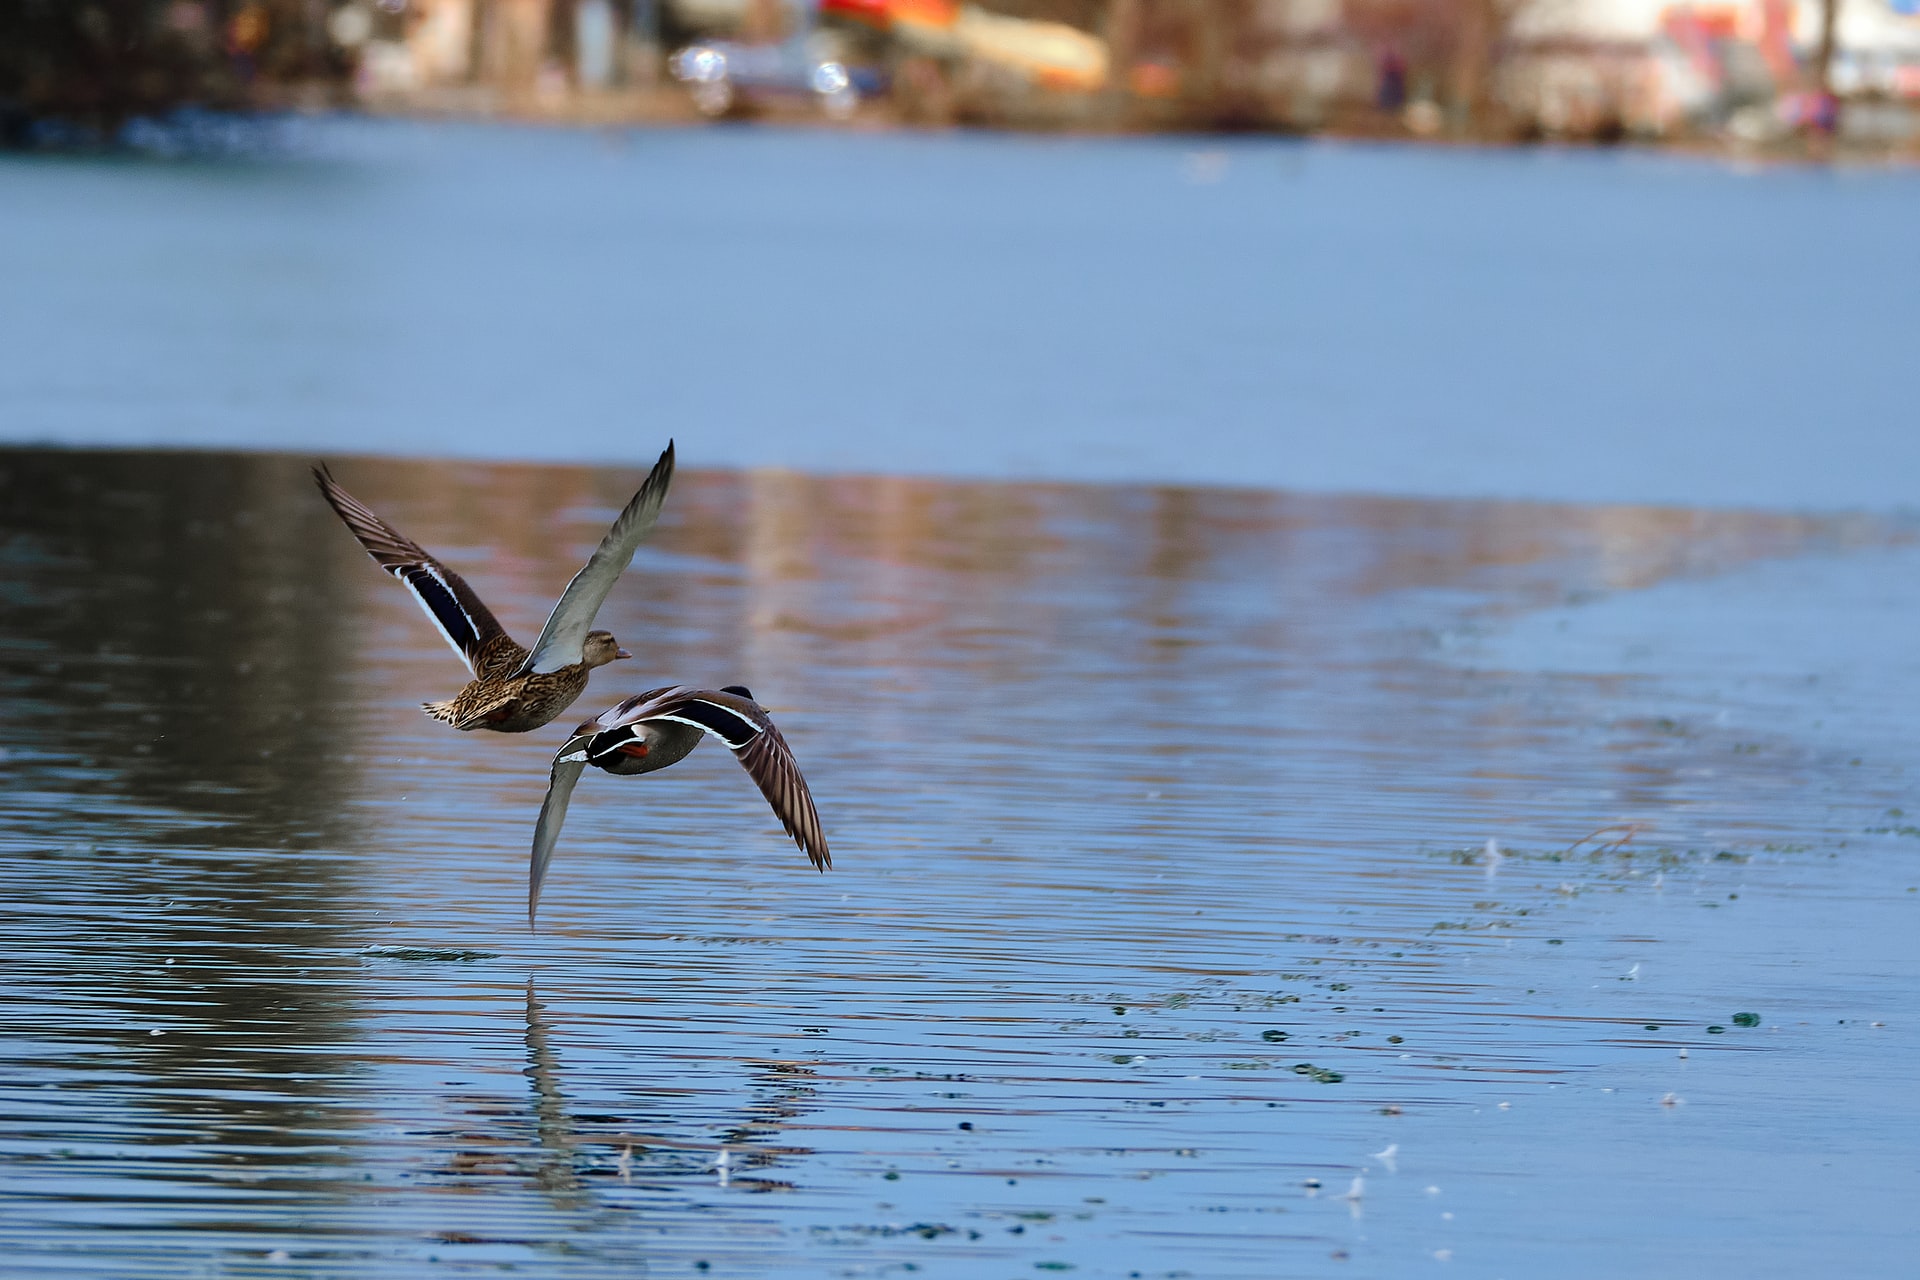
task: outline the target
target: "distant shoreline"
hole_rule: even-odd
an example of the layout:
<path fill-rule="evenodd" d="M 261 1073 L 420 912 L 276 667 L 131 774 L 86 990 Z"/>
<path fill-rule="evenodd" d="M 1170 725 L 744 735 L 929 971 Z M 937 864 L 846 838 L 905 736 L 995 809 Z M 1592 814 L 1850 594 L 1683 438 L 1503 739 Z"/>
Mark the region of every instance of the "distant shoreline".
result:
<path fill-rule="evenodd" d="M 531 94 L 509 97 L 481 92 L 432 93 L 375 99 L 335 108 L 343 113 L 377 119 L 405 119 L 581 128 L 742 127 L 810 128 L 830 132 L 944 135 L 973 133 L 1088 138 L 1184 137 L 1218 141 L 1256 138 L 1387 144 L 1445 149 L 1617 151 L 1682 156 L 1733 163 L 1904 168 L 1920 165 L 1920 148 L 1896 148 L 1797 135 L 1780 142 L 1755 144 L 1712 134 L 1656 137 L 1629 134 L 1601 139 L 1578 136 L 1420 133 L 1383 120 L 1374 128 L 1357 119 L 1315 129 L 1263 127 L 1210 128 L 1186 123 L 1104 124 L 1001 120 L 965 120 L 938 124 L 903 119 L 883 105 L 867 108 L 850 120 L 831 120 L 815 110 L 780 105 L 716 120 L 701 115 L 681 93 L 664 90 L 646 94 L 622 93 L 572 98 L 560 105 L 539 103 Z"/>

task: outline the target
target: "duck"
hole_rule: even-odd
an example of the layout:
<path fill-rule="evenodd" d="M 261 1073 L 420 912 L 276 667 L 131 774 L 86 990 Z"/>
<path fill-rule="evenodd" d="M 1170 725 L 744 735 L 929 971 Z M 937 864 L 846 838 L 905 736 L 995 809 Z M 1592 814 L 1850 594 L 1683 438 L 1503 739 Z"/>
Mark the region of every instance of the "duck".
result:
<path fill-rule="evenodd" d="M 723 742 L 755 781 L 787 833 L 820 873 L 832 868 L 831 857 L 812 795 L 782 734 L 748 688 L 738 685 L 709 690 L 673 684 L 633 695 L 578 727 L 554 757 L 549 787 L 536 824 L 529 869 L 528 922 L 533 929 L 543 883 L 575 787 L 588 764 L 620 777 L 649 773 L 679 762 L 708 734 Z"/>
<path fill-rule="evenodd" d="M 550 723 L 579 698 L 593 669 L 632 656 L 608 630 L 590 628 L 594 618 L 612 587 L 656 523 L 673 476 L 675 455 L 671 440 L 642 484 L 625 506 L 583 568 L 569 581 L 531 649 L 516 643 L 464 579 L 341 488 L 324 465 L 312 468 L 320 493 L 375 562 L 408 589 L 468 668 L 471 680 L 450 699 L 421 704 L 427 715 L 462 731 L 529 732 Z"/>

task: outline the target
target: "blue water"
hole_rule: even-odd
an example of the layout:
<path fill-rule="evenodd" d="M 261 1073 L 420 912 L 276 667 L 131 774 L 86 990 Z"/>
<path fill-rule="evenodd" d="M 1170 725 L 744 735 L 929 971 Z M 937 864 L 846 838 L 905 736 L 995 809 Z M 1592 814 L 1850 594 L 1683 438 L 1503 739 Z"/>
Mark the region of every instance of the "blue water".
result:
<path fill-rule="evenodd" d="M 1016 478 L 1231 483 L 1320 490 L 1835 508 L 1910 503 L 1920 458 L 1912 417 L 1910 292 L 1920 276 L 1920 176 L 1908 171 L 1737 168 L 1659 155 L 1441 150 L 1282 141 L 865 135 L 721 129 L 608 132 L 339 121 L 292 128 L 278 156 L 243 165 L 0 158 L 0 439 L 284 448 L 585 461 L 646 461 L 661 434 L 698 432 L 699 458 L 716 465 Z"/>
<path fill-rule="evenodd" d="M 614 134 L 330 122 L 247 164 L 0 159 L 0 493 L 0 890 L 13 911 L 0 976 L 0 1270 L 11 1276 L 1142 1276 L 1913 1275 L 1920 889 L 1915 574 L 1897 304 L 1912 261 L 1905 174 L 1727 170 L 1648 157 L 1422 152 L 1291 144 L 702 132 Z M 748 684 L 774 711 L 818 796 L 836 868 L 814 875 L 736 766 L 712 745 L 660 775 L 582 781 L 536 933 L 524 927 L 524 862 L 550 759 L 571 718 L 529 736 L 456 735 L 418 712 L 462 678 L 446 647 L 312 492 L 309 455 L 464 574 L 524 641 L 671 431 L 684 464 L 661 524 L 600 616 L 640 657 L 599 672 L 571 717 L 666 680 Z M 220 446 L 200 453 L 24 448 L 22 444 Z"/>

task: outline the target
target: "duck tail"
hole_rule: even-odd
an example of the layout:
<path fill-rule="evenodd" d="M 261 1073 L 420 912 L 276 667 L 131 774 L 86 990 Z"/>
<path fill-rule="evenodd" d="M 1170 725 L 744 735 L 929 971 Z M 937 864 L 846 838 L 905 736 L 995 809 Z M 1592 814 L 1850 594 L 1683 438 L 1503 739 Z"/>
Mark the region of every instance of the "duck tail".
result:
<path fill-rule="evenodd" d="M 439 702 L 426 702 L 421 704 L 424 712 L 433 719 L 450 724 L 457 724 L 460 718 L 453 701 L 441 701 Z"/>

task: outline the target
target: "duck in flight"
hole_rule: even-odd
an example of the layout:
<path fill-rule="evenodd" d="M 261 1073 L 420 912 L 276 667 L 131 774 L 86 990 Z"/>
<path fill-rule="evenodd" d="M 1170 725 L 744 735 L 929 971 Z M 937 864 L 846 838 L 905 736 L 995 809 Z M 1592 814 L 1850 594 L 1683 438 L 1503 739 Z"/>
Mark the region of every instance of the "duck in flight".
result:
<path fill-rule="evenodd" d="M 586 686 L 591 669 L 630 656 L 607 630 L 589 629 L 600 606 L 656 522 L 674 472 L 674 450 L 671 440 L 647 477 L 605 535 L 587 563 L 570 581 L 530 651 L 514 641 L 465 581 L 346 492 L 325 468 L 315 467 L 314 476 L 322 494 L 375 562 L 406 586 L 466 664 L 473 679 L 450 700 L 422 704 L 427 714 L 460 730 L 486 729 L 501 732 L 527 732 L 549 723 L 577 699 Z"/>
<path fill-rule="evenodd" d="M 533 925 L 546 871 L 575 787 L 585 767 L 590 764 L 617 775 L 643 774 L 665 768 L 686 757 L 707 733 L 723 741 L 755 781 L 786 831 L 819 871 L 831 868 L 830 855 L 810 791 L 782 735 L 748 689 L 735 685 L 714 691 L 671 685 L 633 696 L 578 727 L 554 759 L 549 789 L 537 821 L 529 872 L 529 925 Z"/>

